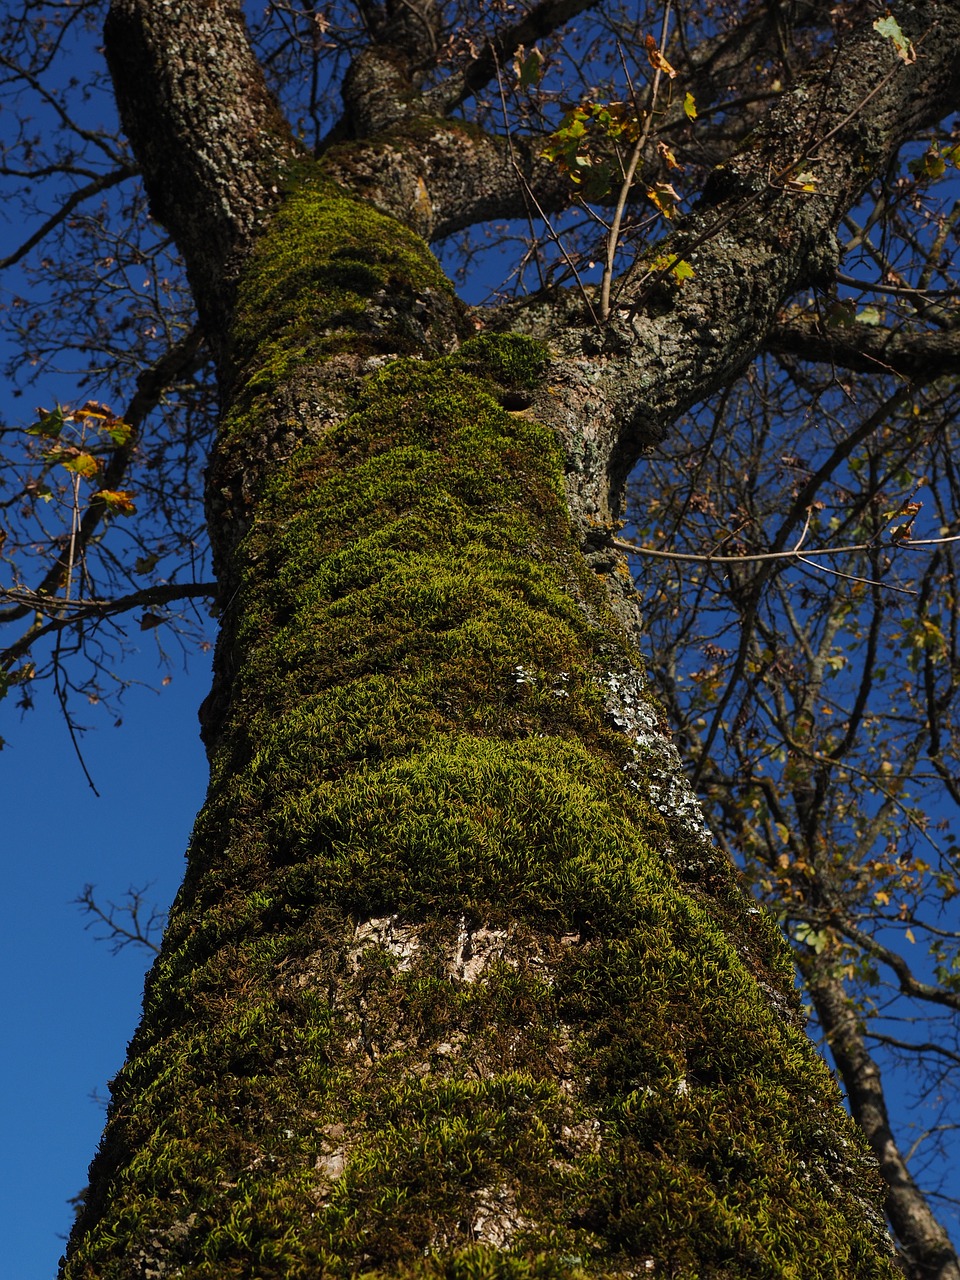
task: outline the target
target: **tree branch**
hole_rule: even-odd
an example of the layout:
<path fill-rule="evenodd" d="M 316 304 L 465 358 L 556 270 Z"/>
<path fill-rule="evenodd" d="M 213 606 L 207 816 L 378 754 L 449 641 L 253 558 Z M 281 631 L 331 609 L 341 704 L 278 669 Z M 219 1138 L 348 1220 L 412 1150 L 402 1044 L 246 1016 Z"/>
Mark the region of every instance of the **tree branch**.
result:
<path fill-rule="evenodd" d="M 802 360 L 831 363 L 858 372 L 895 374 L 916 384 L 928 383 L 945 376 L 955 376 L 960 364 L 960 332 L 905 332 L 859 323 L 823 328 L 816 316 L 808 315 L 773 324 L 763 343 L 765 349 L 775 354 L 795 356 Z"/>
<path fill-rule="evenodd" d="M 582 499 L 595 518 L 615 519 L 623 480 L 639 454 L 683 412 L 734 377 L 765 341 L 785 300 L 799 288 L 833 281 L 838 252 L 835 230 L 841 217 L 906 140 L 950 110 L 960 94 L 960 63 L 953 54 L 960 43 L 960 5 L 927 2 L 911 10 L 908 35 L 922 48 L 916 63 L 907 65 L 869 23 L 776 102 L 737 157 L 713 172 L 698 207 L 675 232 L 640 258 L 621 280 L 600 365 L 596 367 L 597 337 L 585 326 L 551 335 L 558 355 L 534 409 L 566 436 L 573 407 L 588 389 L 593 410 L 590 457 L 608 459 L 606 476 Z M 690 261 L 695 275 L 679 287 L 670 276 L 671 254 Z M 805 185 L 792 182 L 799 169 L 812 175 Z"/>
<path fill-rule="evenodd" d="M 886 1186 L 886 1210 L 901 1247 L 911 1280 L 960 1280 L 960 1263 L 948 1237 L 931 1212 L 907 1167 L 890 1125 L 880 1069 L 867 1050 L 862 1029 L 850 999 L 839 980 L 831 975 L 828 963 L 800 955 L 798 959 L 822 1027 L 846 1089 L 851 1110 L 879 1161 Z"/>
<path fill-rule="evenodd" d="M 132 165 L 125 165 L 106 174 L 101 175 L 67 197 L 54 214 L 50 215 L 35 232 L 30 235 L 18 248 L 4 258 L 0 259 L 0 270 L 14 265 L 23 259 L 29 251 L 42 241 L 47 234 L 63 223 L 73 210 L 83 202 L 117 185 L 136 173 L 137 169 Z"/>
<path fill-rule="evenodd" d="M 49 634 L 55 634 L 88 618 L 104 619 L 140 607 L 168 604 L 181 599 L 198 598 L 215 598 L 217 594 L 217 582 L 199 583 L 174 583 L 158 584 L 114 599 L 80 598 L 69 601 L 15 588 L 0 589 L 0 598 L 15 601 L 19 609 L 50 617 L 51 621 L 43 625 L 32 626 L 20 639 L 0 652 L 0 670 L 7 670 L 40 639 Z"/>

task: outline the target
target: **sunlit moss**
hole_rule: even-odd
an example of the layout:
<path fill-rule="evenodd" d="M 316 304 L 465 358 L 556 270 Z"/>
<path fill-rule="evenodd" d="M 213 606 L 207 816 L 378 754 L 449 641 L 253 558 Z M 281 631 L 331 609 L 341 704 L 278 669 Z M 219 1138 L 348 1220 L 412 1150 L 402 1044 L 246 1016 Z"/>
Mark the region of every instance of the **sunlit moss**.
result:
<path fill-rule="evenodd" d="M 517 404 L 543 370 L 544 349 L 522 337 L 479 337 L 451 357 L 395 358 L 368 378 L 348 416 L 275 470 L 236 554 L 231 704 L 218 743 L 208 801 L 194 831 L 187 877 L 145 996 L 145 1017 L 120 1077 L 84 1223 L 65 1273 L 72 1280 L 121 1280 L 138 1273 L 200 1279 L 384 1276 L 454 1280 L 548 1280 L 659 1275 L 691 1280 L 846 1280 L 893 1275 L 871 1204 L 872 1181 L 829 1074 L 799 1030 L 773 1011 L 770 933 L 717 865 L 692 888 L 681 883 L 665 817 L 652 806 L 604 707 L 605 676 L 637 662 L 576 546 L 564 504 L 562 457 L 554 438 Z M 369 291 L 446 288 L 422 245 L 387 221 L 313 183 L 289 197 L 242 288 L 235 354 L 251 381 L 225 416 L 225 430 L 257 433 L 257 405 L 298 362 L 317 360 L 363 333 Z"/>

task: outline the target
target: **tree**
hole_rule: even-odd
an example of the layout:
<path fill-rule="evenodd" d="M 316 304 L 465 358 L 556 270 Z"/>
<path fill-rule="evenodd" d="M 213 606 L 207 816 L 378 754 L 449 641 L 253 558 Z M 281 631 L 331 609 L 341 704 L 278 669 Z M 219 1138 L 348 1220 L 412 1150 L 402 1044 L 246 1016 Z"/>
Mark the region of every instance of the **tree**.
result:
<path fill-rule="evenodd" d="M 517 55 L 522 89 L 542 71 L 530 49 L 583 15 L 577 0 L 549 0 L 521 14 L 480 13 L 487 42 L 455 41 L 449 15 L 425 6 L 361 6 L 363 37 L 346 39 L 342 121 L 310 148 L 287 125 L 233 2 L 115 0 L 104 33 L 117 102 L 155 216 L 182 253 L 204 340 L 216 364 L 221 418 L 207 473 L 207 509 L 220 608 L 215 683 L 202 715 L 212 781 L 189 861 L 64 1267 L 64 1276 L 354 1273 L 780 1275 L 893 1275 L 868 1164 L 826 1071 L 800 1030 L 788 954 L 704 832 L 699 809 L 639 668 L 640 614 L 615 543 L 621 488 L 633 461 L 688 410 L 729 383 L 775 332 L 785 300 L 835 280 L 838 224 L 904 145 L 940 120 L 956 100 L 958 13 L 948 4 L 914 5 L 895 21 L 859 15 L 836 42 L 829 15 L 800 9 L 796 43 L 780 10 L 689 14 L 648 42 L 611 14 L 585 19 L 571 54 L 598 81 L 598 36 L 621 34 L 629 104 L 593 102 L 552 121 L 546 96 L 508 104 L 503 69 Z M 586 280 L 583 230 L 558 224 L 529 262 L 580 277 L 484 312 L 464 308 L 425 245 L 489 219 L 553 216 L 580 197 L 584 218 L 606 209 L 599 286 Z M 680 138 L 709 171 L 696 204 L 682 209 L 669 177 Z M 495 84 L 502 103 L 468 121 L 453 113 Z M 948 1276 L 955 1261 L 941 1239 L 915 1265 Z M 630 38 L 651 67 L 649 90 L 635 90 Z M 101 524 L 121 490 L 103 483 L 90 510 Z M 678 215 L 674 229 L 646 248 L 636 235 Z M 71 582 L 71 538 L 47 594 Z M 180 341 L 176 377 L 197 356 Z M 685 97 L 659 93 L 675 70 Z M 40 421 L 62 451 L 59 421 Z"/>

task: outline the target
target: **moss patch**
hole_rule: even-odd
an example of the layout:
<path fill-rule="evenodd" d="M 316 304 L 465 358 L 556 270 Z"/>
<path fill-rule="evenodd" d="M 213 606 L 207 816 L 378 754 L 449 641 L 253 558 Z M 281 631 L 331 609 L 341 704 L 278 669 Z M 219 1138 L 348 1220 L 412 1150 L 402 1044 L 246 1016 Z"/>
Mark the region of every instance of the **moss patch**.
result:
<path fill-rule="evenodd" d="M 314 166 L 303 165 L 260 240 L 239 286 L 231 346 L 237 389 L 222 426 L 225 436 L 257 429 L 249 419 L 257 400 L 268 396 L 297 370 L 344 350 L 354 355 L 420 353 L 424 342 L 424 314 L 430 311 L 433 298 L 452 299 L 452 288 L 427 246 L 414 234 L 338 188 Z M 452 335 L 443 332 L 438 342 L 442 346 Z"/>
<path fill-rule="evenodd" d="M 120 1077 L 88 1207 L 65 1276 L 117 1280 L 136 1272 L 208 1280 L 374 1276 L 499 1280 L 652 1274 L 698 1280 L 879 1277 L 892 1274 L 870 1206 L 871 1180 L 828 1073 L 800 1032 L 775 1016 L 763 984 L 773 981 L 766 957 L 747 944 L 752 917 L 734 882 L 717 874 L 692 893 L 678 882 L 663 820 L 625 769 L 629 750 L 603 709 L 604 677 L 636 663 L 575 543 L 564 507 L 561 454 L 550 434 L 512 408 L 539 375 L 545 353 L 534 343 L 513 336 L 469 342 L 454 357 L 394 360 L 368 379 L 351 415 L 271 475 L 232 566 L 238 586 L 220 659 L 232 670 L 232 698 L 164 949 L 147 985 L 144 1020 Z M 435 285 L 424 251 L 394 227 L 381 250 L 318 190 L 292 196 L 245 288 L 288 316 L 280 330 L 242 311 L 235 349 L 251 380 L 226 417 L 226 430 L 257 433 L 261 389 L 302 360 L 316 360 L 369 323 L 358 298 Z M 304 301 L 333 258 L 329 299 Z"/>

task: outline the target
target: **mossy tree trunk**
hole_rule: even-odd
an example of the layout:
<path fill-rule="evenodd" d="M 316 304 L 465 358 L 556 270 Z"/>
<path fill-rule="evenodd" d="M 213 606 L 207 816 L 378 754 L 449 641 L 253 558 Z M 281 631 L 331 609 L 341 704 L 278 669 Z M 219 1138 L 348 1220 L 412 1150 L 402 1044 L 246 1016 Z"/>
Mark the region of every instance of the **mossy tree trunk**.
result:
<path fill-rule="evenodd" d="M 933 5 L 913 21 L 942 27 L 923 66 L 906 66 L 870 28 L 828 71 L 802 82 L 709 189 L 686 234 L 698 242 L 696 279 L 680 292 L 624 280 L 620 311 L 602 333 L 580 316 L 577 299 L 541 300 L 478 334 L 421 238 L 522 203 L 502 142 L 433 116 L 402 75 L 403 28 L 359 58 L 347 83 L 347 120 L 363 122 L 319 163 L 301 155 L 263 84 L 234 2 L 114 0 L 106 40 L 124 123 L 143 166 L 154 209 L 179 241 L 220 374 L 223 422 L 209 472 L 208 508 L 222 603 L 214 689 L 202 712 L 212 779 L 164 942 L 65 1264 L 64 1277 L 313 1277 L 363 1273 L 480 1276 L 878 1277 L 893 1273 L 869 1162 L 797 1017 L 790 965 L 774 931 L 714 852 L 640 672 L 630 581 L 609 545 L 620 481 L 640 448 L 753 354 L 786 294 L 830 268 L 835 221 L 906 134 L 956 91 L 956 13 Z M 815 129 L 818 191 L 802 196 L 771 180 L 808 146 Z M 528 179 L 549 203 L 557 182 L 530 153 Z"/>

